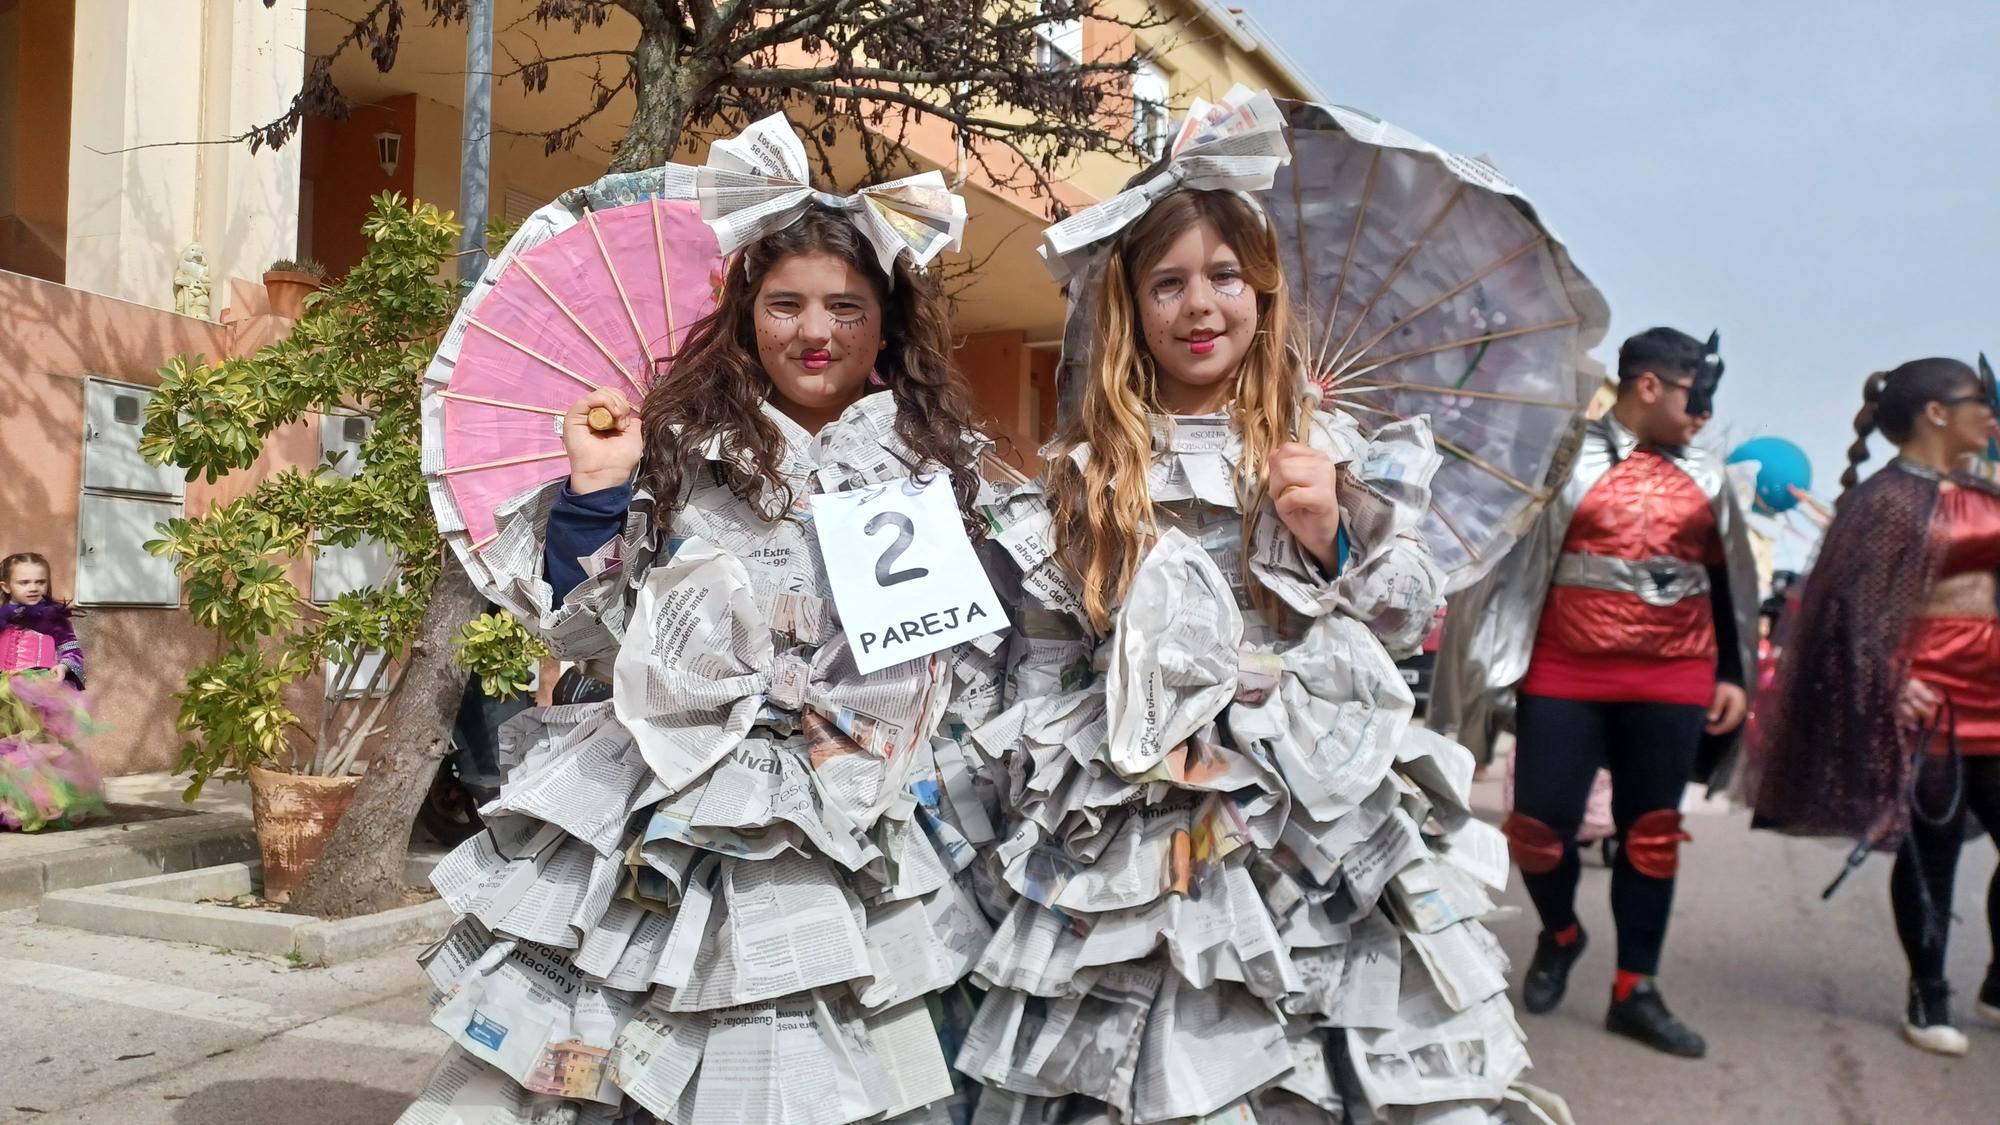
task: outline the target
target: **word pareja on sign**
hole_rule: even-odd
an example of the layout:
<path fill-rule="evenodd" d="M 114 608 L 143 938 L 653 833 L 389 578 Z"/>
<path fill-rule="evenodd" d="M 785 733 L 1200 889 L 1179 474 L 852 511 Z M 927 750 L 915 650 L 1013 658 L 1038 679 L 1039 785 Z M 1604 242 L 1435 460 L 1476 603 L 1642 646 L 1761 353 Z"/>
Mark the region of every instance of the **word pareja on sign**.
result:
<path fill-rule="evenodd" d="M 836 607 L 860 672 L 867 674 L 1007 627 L 1007 618 L 964 529 L 948 474 L 938 472 L 860 489 L 815 495 L 811 503 L 814 528 L 821 546 Z"/>
<path fill-rule="evenodd" d="M 884 652 L 893 645 L 911 643 L 920 638 L 932 637 L 951 634 L 962 625 L 985 619 L 988 612 L 975 600 L 962 608 L 948 607 L 941 612 L 926 613 L 919 620 L 904 620 L 893 624 L 879 637 L 870 633 L 863 633 L 859 639 L 860 647 L 864 652 L 880 647 Z M 989 625 L 973 635 L 992 631 L 998 625 Z"/>

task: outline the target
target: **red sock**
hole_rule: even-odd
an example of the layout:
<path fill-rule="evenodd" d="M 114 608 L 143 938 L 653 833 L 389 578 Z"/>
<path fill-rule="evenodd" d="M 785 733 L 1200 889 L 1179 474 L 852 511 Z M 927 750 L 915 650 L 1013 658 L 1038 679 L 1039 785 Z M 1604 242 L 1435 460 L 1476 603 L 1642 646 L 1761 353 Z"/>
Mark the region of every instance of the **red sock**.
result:
<path fill-rule="evenodd" d="M 1570 926 L 1554 934 L 1554 940 L 1558 946 L 1565 947 L 1573 945 L 1581 936 L 1580 923 L 1573 922 Z"/>
<path fill-rule="evenodd" d="M 1627 999 L 1638 985 L 1647 978 L 1643 975 L 1620 969 L 1615 972 L 1613 995 L 1615 1001 L 1623 1001 Z"/>

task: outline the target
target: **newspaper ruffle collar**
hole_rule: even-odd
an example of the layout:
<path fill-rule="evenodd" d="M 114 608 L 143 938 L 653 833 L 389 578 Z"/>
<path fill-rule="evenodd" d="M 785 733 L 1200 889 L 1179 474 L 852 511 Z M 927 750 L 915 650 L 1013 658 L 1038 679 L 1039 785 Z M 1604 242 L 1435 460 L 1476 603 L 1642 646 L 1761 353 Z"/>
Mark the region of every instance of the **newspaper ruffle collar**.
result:
<path fill-rule="evenodd" d="M 1278 168 L 1292 159 L 1283 134 L 1283 120 L 1270 93 L 1236 85 L 1216 104 L 1195 98 L 1170 147 L 1166 166 L 1148 179 L 1046 229 L 1038 252 L 1058 283 L 1083 275 L 1101 252 L 1162 197 L 1178 189 L 1253 192 L 1271 188 Z"/>
<path fill-rule="evenodd" d="M 907 251 L 916 267 L 922 269 L 942 251 L 959 247 L 967 215 L 966 205 L 935 170 L 868 187 L 846 196 L 817 191 L 811 186 L 805 147 L 783 113 L 775 113 L 750 125 L 741 135 L 712 143 L 705 166 L 695 172 L 695 191 L 705 220 L 716 232 L 722 253 L 729 254 L 750 243 L 791 226 L 815 204 L 843 213 L 875 249 L 879 266 L 893 281 L 896 256 Z"/>
<path fill-rule="evenodd" d="M 863 396 L 815 436 L 767 401 L 760 407 L 765 418 L 780 430 L 787 448 L 778 469 L 788 478 L 796 480 L 817 472 L 825 492 L 878 483 L 876 467 L 884 453 L 914 475 L 924 470 L 897 431 L 898 406 L 893 391 L 881 390 Z M 742 472 L 755 473 L 756 465 L 746 452 L 728 453 L 721 436 L 711 437 L 695 454 L 702 460 L 725 465 Z M 993 439 L 978 430 L 965 430 L 960 439 L 976 460 L 994 449 Z"/>

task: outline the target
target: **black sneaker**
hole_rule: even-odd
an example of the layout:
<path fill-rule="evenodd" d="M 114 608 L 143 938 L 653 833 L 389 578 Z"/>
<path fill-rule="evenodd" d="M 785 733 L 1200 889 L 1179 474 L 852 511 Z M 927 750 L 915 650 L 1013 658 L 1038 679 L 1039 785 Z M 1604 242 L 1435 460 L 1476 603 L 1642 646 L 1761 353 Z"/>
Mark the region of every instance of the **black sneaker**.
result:
<path fill-rule="evenodd" d="M 1975 1005 L 1976 1013 L 1991 1022 L 2000 1023 L 2000 965 L 1989 967 L 1987 975 L 1979 991 Z"/>
<path fill-rule="evenodd" d="M 1688 1058 L 1705 1057 L 1706 1045 L 1703 1037 L 1675 1018 L 1666 1007 L 1657 987 L 1650 979 L 1639 983 L 1624 1000 L 1613 1000 L 1608 1009 L 1605 1024 L 1607 1031 L 1630 1038 L 1665 1053 Z"/>
<path fill-rule="evenodd" d="M 1558 943 L 1553 934 L 1545 931 L 1538 936 L 1537 946 L 1524 980 L 1522 995 L 1524 1008 L 1530 1013 L 1543 1014 L 1555 1008 L 1564 996 L 1570 970 L 1587 947 L 1587 935 L 1579 926 L 1577 940 L 1566 946 Z"/>
<path fill-rule="evenodd" d="M 1913 979 L 1910 984 L 1907 1017 L 1903 1029 L 1904 1039 L 1920 1049 L 1946 1056 L 1962 1056 L 1967 1053 L 1969 1044 L 1966 1036 L 1953 1025 L 1950 1010 L 1950 986 L 1944 979 L 1925 980 Z"/>

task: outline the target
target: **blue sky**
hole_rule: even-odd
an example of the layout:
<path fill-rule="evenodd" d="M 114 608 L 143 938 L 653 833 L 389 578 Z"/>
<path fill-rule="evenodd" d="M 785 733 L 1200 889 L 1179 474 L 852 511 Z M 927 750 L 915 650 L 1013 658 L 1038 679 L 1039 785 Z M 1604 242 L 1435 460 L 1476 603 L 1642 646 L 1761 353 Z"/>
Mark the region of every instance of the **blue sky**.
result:
<path fill-rule="evenodd" d="M 1452 151 L 1485 155 L 1523 188 L 1609 301 L 1614 317 L 1602 358 L 1627 335 L 1660 322 L 1701 335 L 1720 327 L 1727 368 L 1714 425 L 1736 442 L 1764 432 L 1796 440 L 1812 458 L 1816 493 L 1832 495 L 1867 373 L 1921 355 L 2000 355 L 2000 3 L 1978 0 L 1884 2 L 1772 0 L 1513 0 L 1239 0 L 1334 101 L 1370 110 Z M 1887 454 L 1878 437 L 1870 466 Z"/>

